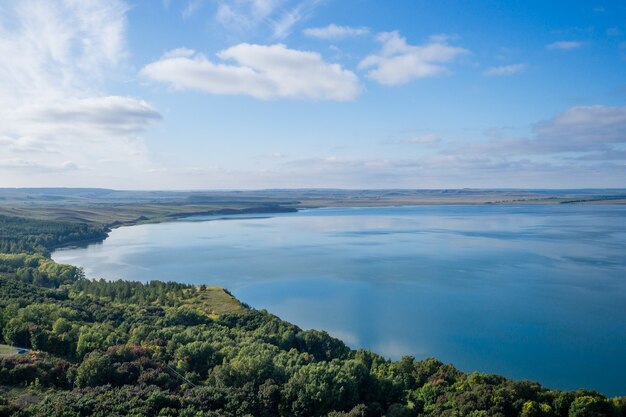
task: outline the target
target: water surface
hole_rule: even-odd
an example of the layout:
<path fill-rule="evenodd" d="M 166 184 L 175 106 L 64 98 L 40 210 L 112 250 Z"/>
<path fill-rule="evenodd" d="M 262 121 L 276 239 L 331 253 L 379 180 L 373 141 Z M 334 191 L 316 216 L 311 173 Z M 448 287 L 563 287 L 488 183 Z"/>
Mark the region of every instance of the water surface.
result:
<path fill-rule="evenodd" d="M 467 371 L 476 370 L 538 381 L 550 387 L 570 389 L 589 387 L 609 395 L 626 395 L 626 205 L 548 205 L 482 206 L 430 206 L 375 208 L 333 208 L 257 217 L 205 217 L 203 221 L 185 221 L 118 228 L 103 243 L 54 252 L 55 261 L 83 266 L 89 278 L 155 279 L 226 286 L 240 299 L 257 308 L 264 308 L 301 327 L 323 329 L 356 347 L 366 347 L 395 359 L 407 353 L 421 358 L 434 356 Z"/>

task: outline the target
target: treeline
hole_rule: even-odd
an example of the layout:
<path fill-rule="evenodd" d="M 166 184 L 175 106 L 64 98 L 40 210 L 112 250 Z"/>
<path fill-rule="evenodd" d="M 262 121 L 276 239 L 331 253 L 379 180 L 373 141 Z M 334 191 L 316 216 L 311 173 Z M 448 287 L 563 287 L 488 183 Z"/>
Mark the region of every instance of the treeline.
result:
<path fill-rule="evenodd" d="M 196 287 L 190 285 L 172 282 L 153 281 L 143 284 L 139 282 L 121 280 L 111 281 L 101 280 L 81 280 L 75 283 L 73 289 L 81 293 L 93 295 L 97 297 L 105 297 L 113 301 L 127 303 L 148 303 L 158 301 L 164 305 L 173 305 L 184 297 L 185 291 L 189 297 L 194 292 Z"/>
<path fill-rule="evenodd" d="M 53 248 L 67 244 L 88 240 L 100 240 L 106 238 L 108 230 L 105 226 L 95 226 L 82 223 L 47 221 L 5 216 L 0 215 L 0 253 L 36 253 L 47 254 Z"/>

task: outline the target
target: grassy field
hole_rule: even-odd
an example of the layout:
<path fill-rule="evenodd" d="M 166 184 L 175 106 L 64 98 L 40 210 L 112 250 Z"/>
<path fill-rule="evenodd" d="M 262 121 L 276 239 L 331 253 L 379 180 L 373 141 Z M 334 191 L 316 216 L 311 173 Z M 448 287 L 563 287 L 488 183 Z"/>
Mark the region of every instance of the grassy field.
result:
<path fill-rule="evenodd" d="M 4 357 L 13 355 L 17 354 L 17 349 L 8 345 L 4 344 L 0 344 L 0 357 Z"/>
<path fill-rule="evenodd" d="M 0 207 L 0 215 L 22 217 L 41 220 L 75 222 L 116 226 L 145 223 L 161 222 L 194 215 L 212 215 L 250 213 L 264 213 L 294 211 L 289 207 L 259 204 L 242 206 L 234 204 L 176 205 L 142 204 L 128 204 L 126 205 L 101 205 L 90 207 L 49 207 L 45 206 L 25 207 L 21 206 L 15 207 Z"/>
<path fill-rule="evenodd" d="M 199 293 L 189 289 L 186 294 L 185 302 L 181 305 L 191 307 L 204 313 L 213 318 L 219 317 L 219 315 L 244 311 L 245 307 L 234 297 L 223 288 L 215 286 L 204 286 Z"/>

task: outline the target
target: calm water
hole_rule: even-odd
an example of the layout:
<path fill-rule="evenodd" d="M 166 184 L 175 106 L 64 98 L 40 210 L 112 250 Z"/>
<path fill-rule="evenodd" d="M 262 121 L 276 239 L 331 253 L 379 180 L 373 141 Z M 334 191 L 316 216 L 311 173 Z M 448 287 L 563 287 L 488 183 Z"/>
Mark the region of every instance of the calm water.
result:
<path fill-rule="evenodd" d="M 227 287 L 239 298 L 257 308 L 264 308 L 302 327 L 323 329 L 356 347 L 366 347 L 395 359 L 407 353 L 420 358 L 435 356 L 466 371 L 477 370 L 538 381 L 550 387 L 573 389 L 583 386 L 596 389 L 608 395 L 626 395 L 626 206 L 444 206 L 320 209 L 268 217 L 197 220 L 117 228 L 104 243 L 54 252 L 55 261 L 83 266 L 89 277 L 171 280 L 196 284 L 213 284 Z"/>

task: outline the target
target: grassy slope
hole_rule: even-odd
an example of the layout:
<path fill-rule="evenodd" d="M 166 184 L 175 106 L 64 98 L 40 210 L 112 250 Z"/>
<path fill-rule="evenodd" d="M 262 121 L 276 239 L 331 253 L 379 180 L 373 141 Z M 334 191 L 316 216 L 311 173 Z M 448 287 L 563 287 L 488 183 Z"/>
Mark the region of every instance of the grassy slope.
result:
<path fill-rule="evenodd" d="M 198 294 L 191 294 L 191 290 L 184 293 L 184 301 L 180 304 L 185 307 L 194 308 L 214 318 L 219 315 L 243 312 L 246 308 L 243 304 L 223 288 L 215 286 L 202 286 L 202 291 Z"/>
<path fill-rule="evenodd" d="M 0 344 L 0 357 L 4 357 L 13 355 L 17 353 L 17 351 L 15 348 L 5 344 Z"/>

